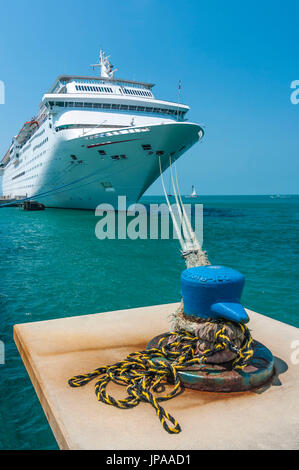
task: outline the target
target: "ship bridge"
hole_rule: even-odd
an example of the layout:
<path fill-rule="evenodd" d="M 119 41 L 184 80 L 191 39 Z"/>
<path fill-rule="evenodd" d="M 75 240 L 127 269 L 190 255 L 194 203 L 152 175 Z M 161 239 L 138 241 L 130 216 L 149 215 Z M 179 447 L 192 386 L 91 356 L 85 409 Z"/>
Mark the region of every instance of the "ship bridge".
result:
<path fill-rule="evenodd" d="M 152 90 L 155 84 L 144 82 L 114 78 L 115 70 L 104 53 L 100 51 L 99 63 L 91 65 L 93 68 L 100 67 L 100 76 L 64 75 L 59 75 L 49 90 L 44 96 L 40 106 L 44 106 L 56 113 L 63 110 L 60 108 L 70 108 L 80 110 L 95 110 L 128 112 L 148 114 L 151 113 L 151 116 L 164 115 L 164 118 L 170 118 L 183 121 L 186 113 L 190 108 L 182 104 L 155 99 Z"/>
<path fill-rule="evenodd" d="M 97 77 L 74 75 L 59 75 L 47 93 L 63 93 L 72 92 L 74 85 L 81 88 L 76 88 L 76 91 L 84 91 L 119 92 L 121 93 L 123 88 L 124 93 L 130 93 L 131 89 L 132 94 L 153 97 L 151 89 L 154 87 L 154 84 L 144 82 L 120 79 L 101 77 Z"/>
<path fill-rule="evenodd" d="M 154 84 L 141 82 L 98 77 L 76 76 L 59 76 L 49 90 L 43 97 L 40 107 L 45 106 L 51 109 L 59 108 L 96 109 L 128 111 L 135 111 L 145 113 L 161 114 L 174 117 L 179 120 L 183 120 L 189 107 L 185 105 L 156 99 L 151 90 Z"/>

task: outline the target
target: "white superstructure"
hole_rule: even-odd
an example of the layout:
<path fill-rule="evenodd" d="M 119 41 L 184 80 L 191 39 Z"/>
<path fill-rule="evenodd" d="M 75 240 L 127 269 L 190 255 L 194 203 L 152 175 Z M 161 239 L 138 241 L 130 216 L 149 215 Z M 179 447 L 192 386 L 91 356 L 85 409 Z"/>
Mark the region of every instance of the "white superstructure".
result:
<path fill-rule="evenodd" d="M 163 171 L 169 166 L 170 156 L 172 160 L 179 158 L 182 154 L 203 136 L 203 130 L 199 125 L 186 122 L 185 116 L 190 107 L 178 103 L 156 100 L 152 92 L 153 84 L 113 78 L 115 70 L 101 50 L 99 63 L 92 66 L 100 68 L 100 77 L 76 76 L 59 76 L 48 92 L 43 96 L 38 116 L 25 123 L 18 135 L 13 138 L 11 146 L 3 158 L 0 165 L 3 195 L 7 197 L 21 196 L 34 198 L 49 207 L 93 209 L 102 202 L 116 204 L 118 195 L 126 195 L 128 204 L 135 203 L 159 175 L 159 155 Z"/>

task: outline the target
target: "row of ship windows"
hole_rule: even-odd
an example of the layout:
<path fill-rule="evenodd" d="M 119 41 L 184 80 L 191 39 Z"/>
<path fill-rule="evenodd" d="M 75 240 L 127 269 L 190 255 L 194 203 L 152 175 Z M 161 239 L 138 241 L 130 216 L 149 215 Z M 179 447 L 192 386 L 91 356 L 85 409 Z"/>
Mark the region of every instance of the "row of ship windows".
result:
<path fill-rule="evenodd" d="M 22 172 L 17 175 L 13 177 L 12 176 L 12 180 L 16 179 L 24 175 L 25 173 L 25 171 Z"/>
<path fill-rule="evenodd" d="M 39 158 L 44 154 L 46 153 L 46 150 L 44 150 L 44 151 L 37 155 L 27 162 L 27 165 L 31 163 L 33 161 Z"/>
<path fill-rule="evenodd" d="M 149 144 L 143 144 L 142 146 L 143 150 L 148 151 L 149 156 L 154 154 L 154 150 L 153 152 L 152 150 L 152 146 Z M 120 155 L 116 155 L 110 157 L 114 160 L 126 159 L 129 158 L 125 155 L 124 154 Z M 155 153 L 157 156 L 161 156 L 164 155 L 165 152 L 162 150 L 157 150 Z M 104 150 L 98 150 L 98 153 L 102 156 L 106 155 L 106 151 Z M 183 146 L 179 149 L 179 153 L 180 152 L 185 149 L 185 146 Z M 176 153 L 171 151 L 170 156 L 172 156 Z M 71 157 L 73 157 L 72 154 Z"/>
<path fill-rule="evenodd" d="M 41 156 L 46 153 L 46 150 L 42 152 L 27 162 L 27 166 L 28 165 L 33 161 L 37 159 Z M 18 175 L 14 176 L 16 177 L 12 177 L 12 179 L 14 179 L 18 177 L 18 176 L 22 176 L 22 174 Z M 21 164 L 23 160 L 21 159 L 18 161 L 19 165 Z M 36 166 L 40 166 L 43 164 L 40 164 Z M 30 170 L 26 170 L 29 171 L 31 171 L 32 167 Z M 26 156 L 25 159 L 26 161 Z"/>
<path fill-rule="evenodd" d="M 109 157 L 114 160 L 124 160 L 128 158 L 125 154 L 121 154 L 119 155 L 113 155 Z M 73 154 L 69 156 L 75 161 L 76 160 L 78 160 L 78 164 L 79 163 L 82 163 L 82 160 L 79 160 L 78 159 L 76 155 L 73 155 Z M 98 150 L 99 154 L 102 156 L 106 155 L 106 151 L 104 150 Z"/>
<path fill-rule="evenodd" d="M 185 111 L 179 111 L 175 109 L 171 109 L 150 107 L 139 106 L 127 105 L 114 104 L 106 103 L 95 103 L 73 102 L 61 102 L 63 101 L 55 102 L 50 101 L 49 104 L 51 106 L 68 107 L 101 108 L 105 109 L 126 110 L 146 112 L 166 114 L 183 117 L 185 115 Z"/>
<path fill-rule="evenodd" d="M 143 150 L 147 151 L 151 151 L 152 150 L 152 146 L 149 144 L 142 144 L 142 146 Z M 164 155 L 165 152 L 162 150 L 157 150 L 156 153 L 156 155 L 160 156 Z M 103 156 L 104 155 L 106 155 L 106 151 L 101 149 L 102 150 L 98 150 L 98 153 Z M 186 148 L 185 144 L 184 146 L 183 146 L 179 149 L 179 153 L 180 152 Z M 172 156 L 176 153 L 171 151 L 170 156 Z M 124 155 L 120 155 L 120 157 L 127 157 Z M 153 152 L 148 152 L 151 154 L 153 154 Z M 114 158 L 113 156 L 110 158 Z M 72 154 L 71 157 L 73 157 Z"/>
<path fill-rule="evenodd" d="M 30 139 L 29 144 L 24 147 L 23 148 L 20 152 L 21 153 L 23 153 L 27 151 L 31 146 L 32 141 L 42 135 L 45 131 L 45 129 L 42 130 L 42 131 L 36 134 L 32 137 Z"/>
<path fill-rule="evenodd" d="M 112 93 L 113 93 L 113 89 L 109 87 L 94 86 L 80 85 L 75 85 L 76 90 L 79 91 L 103 92 Z M 152 93 L 148 91 L 142 90 L 134 90 L 126 88 L 123 88 L 124 93 L 127 94 L 152 97 Z"/>
<path fill-rule="evenodd" d="M 32 185 L 18 186 L 14 186 L 15 188 L 19 190 L 20 189 L 30 188 L 35 186 L 35 184 L 30 184 Z"/>
<path fill-rule="evenodd" d="M 113 93 L 113 89 L 109 87 L 90 86 L 89 86 L 77 85 L 75 87 L 77 91 L 83 91 L 104 92 Z"/>
<path fill-rule="evenodd" d="M 134 95 L 147 96 L 152 97 L 152 93 L 147 91 L 141 90 L 133 90 L 124 88 L 123 90 L 125 94 L 130 94 Z"/>
<path fill-rule="evenodd" d="M 34 169 L 39 167 L 42 166 L 42 162 L 34 166 L 27 170 L 26 169 L 26 173 L 28 173 Z"/>
<path fill-rule="evenodd" d="M 33 167 L 29 169 L 18 174 L 13 177 L 12 176 L 12 180 L 16 179 L 22 176 L 26 173 L 28 173 L 34 169 L 38 167 L 42 166 L 42 163 L 40 163 L 38 164 Z M 29 179 L 28 177 L 27 179 Z"/>
<path fill-rule="evenodd" d="M 48 140 L 48 137 L 46 137 L 42 142 L 33 147 L 33 151 L 34 151 L 38 148 L 39 148 L 45 144 Z"/>
<path fill-rule="evenodd" d="M 24 182 L 38 177 L 38 174 L 34 174 L 36 175 L 33 175 L 29 177 L 22 179 L 21 185 L 23 182 L 24 184 Z"/>

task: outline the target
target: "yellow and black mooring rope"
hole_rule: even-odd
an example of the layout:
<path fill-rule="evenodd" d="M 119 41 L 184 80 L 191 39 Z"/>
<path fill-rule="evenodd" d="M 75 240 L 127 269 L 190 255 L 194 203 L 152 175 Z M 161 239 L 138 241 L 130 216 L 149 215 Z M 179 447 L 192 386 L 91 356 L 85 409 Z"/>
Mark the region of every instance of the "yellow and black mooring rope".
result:
<path fill-rule="evenodd" d="M 181 432 L 180 425 L 159 403 L 173 398 L 183 391 L 183 387 L 177 372 L 193 365 L 204 365 L 208 357 L 224 349 L 229 349 L 237 355 L 233 363 L 233 369 L 243 369 L 253 355 L 252 344 L 252 338 L 246 325 L 239 324 L 245 337 L 242 346 L 238 349 L 234 346 L 226 333 L 226 324 L 219 322 L 219 327 L 215 335 L 215 342 L 212 348 L 204 351 L 197 357 L 195 352 L 199 339 L 185 330 L 166 334 L 159 340 L 158 347 L 129 354 L 126 359 L 115 364 L 101 367 L 90 373 L 79 375 L 71 378 L 68 382 L 71 387 L 80 387 L 88 383 L 95 378 L 101 376 L 95 385 L 95 392 L 99 401 L 123 409 L 133 408 L 141 402 L 148 402 L 154 407 L 162 425 L 167 432 L 174 434 Z M 107 393 L 107 387 L 110 382 L 126 386 L 127 398 L 117 400 Z M 160 395 L 165 389 L 166 383 L 170 383 L 174 386 L 168 394 Z"/>

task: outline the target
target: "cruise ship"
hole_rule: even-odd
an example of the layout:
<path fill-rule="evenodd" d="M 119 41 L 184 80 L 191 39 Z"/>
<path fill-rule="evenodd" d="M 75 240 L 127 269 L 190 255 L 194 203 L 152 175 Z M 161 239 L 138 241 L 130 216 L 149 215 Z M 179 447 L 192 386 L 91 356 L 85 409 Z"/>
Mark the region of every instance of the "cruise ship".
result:
<path fill-rule="evenodd" d="M 8 198 L 20 197 L 38 200 L 47 207 L 87 209 L 95 209 L 99 203 L 108 203 L 116 207 L 118 196 L 126 196 L 127 204 L 134 204 L 160 175 L 160 164 L 163 173 L 169 165 L 203 137 L 203 129 L 195 123 L 187 122 L 186 117 L 189 107 L 178 102 L 172 102 L 156 99 L 153 93 L 154 84 L 114 78 L 116 71 L 103 51 L 100 51 L 98 63 L 92 65 L 93 69 L 99 66 L 100 72 L 99 76 L 84 76 L 60 75 L 42 99 L 38 115 L 25 123 L 10 145 L 0 164 L 3 195 Z"/>

